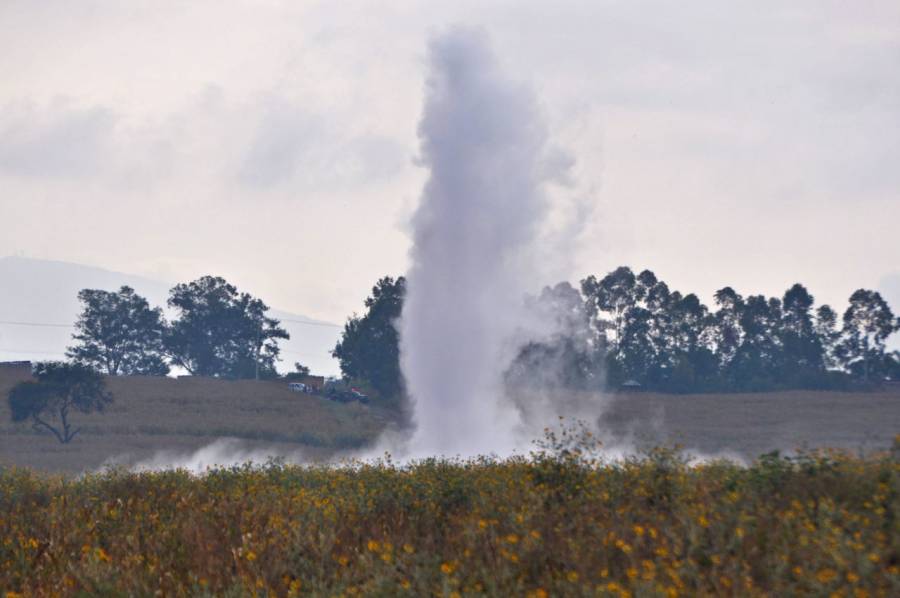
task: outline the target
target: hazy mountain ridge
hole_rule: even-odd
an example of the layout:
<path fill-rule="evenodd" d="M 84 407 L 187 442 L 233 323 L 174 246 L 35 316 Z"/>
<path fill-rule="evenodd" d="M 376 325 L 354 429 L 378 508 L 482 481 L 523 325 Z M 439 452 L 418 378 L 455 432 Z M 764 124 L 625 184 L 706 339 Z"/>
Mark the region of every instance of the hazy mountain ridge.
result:
<path fill-rule="evenodd" d="M 72 327 L 81 308 L 76 294 L 83 288 L 115 290 L 124 285 L 132 287 L 153 306 L 165 307 L 171 284 L 139 276 L 73 263 L 9 256 L 0 259 L 0 321 L 42 325 L 38 326 L 0 323 L 0 360 L 24 360 L 61 359 L 67 346 L 71 343 Z M 329 355 L 340 334 L 340 328 L 331 323 L 273 308 L 270 313 L 281 321 L 291 335 L 291 340 L 281 342 L 282 358 L 279 370 L 291 370 L 295 361 L 300 361 L 316 373 L 331 375 L 338 373 L 338 363 Z M 252 293 L 253 289 L 240 289 Z"/>

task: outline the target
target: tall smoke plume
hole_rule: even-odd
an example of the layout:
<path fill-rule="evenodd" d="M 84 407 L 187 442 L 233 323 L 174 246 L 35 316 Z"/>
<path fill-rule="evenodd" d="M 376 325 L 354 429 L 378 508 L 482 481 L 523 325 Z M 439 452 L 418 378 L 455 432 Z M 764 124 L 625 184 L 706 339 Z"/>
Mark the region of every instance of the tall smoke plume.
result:
<path fill-rule="evenodd" d="M 543 225 L 549 214 L 545 184 L 563 179 L 570 162 L 551 149 L 542 113 L 530 88 L 505 77 L 491 51 L 486 34 L 478 30 L 453 29 L 432 40 L 429 47 L 429 64 L 424 111 L 419 130 L 422 164 L 431 171 L 413 218 L 413 241 L 406 299 L 399 326 L 402 370 L 414 407 L 415 431 L 409 447 L 411 455 L 506 452 L 516 446 L 521 411 L 504 398 L 504 372 L 521 346 L 526 319 L 523 297 L 537 286 L 535 260 Z"/>

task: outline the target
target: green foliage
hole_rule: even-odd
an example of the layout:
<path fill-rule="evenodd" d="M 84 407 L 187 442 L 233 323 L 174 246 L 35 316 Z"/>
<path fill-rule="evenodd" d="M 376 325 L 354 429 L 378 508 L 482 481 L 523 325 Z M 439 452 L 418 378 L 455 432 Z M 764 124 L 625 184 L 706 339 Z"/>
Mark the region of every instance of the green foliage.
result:
<path fill-rule="evenodd" d="M 274 461 L 258 468 L 247 465 L 211 470 L 198 477 L 183 471 L 135 473 L 114 470 L 70 480 L 44 477 L 24 470 L 0 469 L 0 586 L 13 595 L 78 595 L 333 596 L 651 596 L 888 596 L 900 594 L 900 471 L 890 454 L 862 459 L 829 451 L 785 457 L 773 453 L 746 467 L 724 462 L 691 465 L 676 449 L 653 449 L 644 456 L 613 463 L 594 462 L 588 456 L 592 441 L 572 427 L 547 440 L 546 450 L 533 458 L 451 460 L 429 459 L 400 466 L 390 461 L 329 466 L 290 466 Z"/>
<path fill-rule="evenodd" d="M 399 363 L 399 347 L 396 323 L 401 314 L 406 283 L 405 278 L 384 277 L 377 282 L 365 302 L 366 312 L 363 316 L 354 315 L 346 322 L 341 338 L 331 354 L 339 361 L 343 376 L 349 380 L 366 380 L 382 398 L 391 399 L 402 394 L 402 380 Z"/>
<path fill-rule="evenodd" d="M 16 385 L 9 391 L 8 400 L 12 422 L 19 423 L 29 420 L 35 414 L 40 414 L 46 411 L 53 395 L 48 387 L 33 381 L 26 381 Z"/>
<path fill-rule="evenodd" d="M 634 380 L 644 389 L 678 393 L 767 391 L 789 389 L 844 389 L 867 384 L 870 380 L 900 380 L 900 357 L 885 353 L 885 338 L 900 328 L 900 322 L 876 291 L 856 290 L 839 330 L 837 314 L 827 304 L 816 307 L 813 295 L 800 283 L 792 285 L 781 298 L 759 295 L 744 297 L 728 286 L 714 293 L 716 311 L 711 311 L 694 295 L 672 290 L 649 269 L 636 274 L 623 265 L 602 278 L 590 276 L 581 281 L 580 292 L 567 283 L 545 288 L 537 297 L 527 299 L 525 306 L 536 319 L 555 332 L 547 338 L 523 345 L 504 374 L 508 385 L 585 389 L 607 386 L 614 389 Z M 366 301 L 366 314 L 349 318 L 333 354 L 340 362 L 345 379 L 370 386 L 385 400 L 402 395 L 396 322 L 402 311 L 405 279 L 380 279 Z"/>
<path fill-rule="evenodd" d="M 893 312 L 878 292 L 863 289 L 859 289 L 850 296 L 850 304 L 843 315 L 844 333 L 843 355 L 849 366 L 855 366 L 864 381 L 868 383 L 871 373 L 872 365 L 878 365 L 884 358 L 885 341 L 889 335 L 900 329 L 900 320 L 895 319 Z"/>
<path fill-rule="evenodd" d="M 285 375 L 284 379 L 288 381 L 297 381 L 306 379 L 310 374 L 310 369 L 298 362 L 295 362 L 295 370 Z"/>
<path fill-rule="evenodd" d="M 547 323 L 554 332 L 545 339 L 528 343 L 522 348 L 504 375 L 507 385 L 543 388 L 596 389 L 601 383 L 600 362 L 598 358 L 605 350 L 604 339 L 597 338 L 592 333 L 591 313 L 578 290 L 566 282 L 550 287 L 545 287 L 538 296 L 526 298 L 526 308 L 535 320 Z"/>
<path fill-rule="evenodd" d="M 637 303 L 643 296 L 645 286 L 640 284 L 629 267 L 621 266 L 598 281 L 592 274 L 581 282 L 582 291 L 590 307 L 591 313 L 608 312 L 612 315 L 615 349 L 618 350 L 621 340 L 624 335 L 625 316 L 627 311 Z"/>
<path fill-rule="evenodd" d="M 70 414 L 73 410 L 83 413 L 102 411 L 112 400 L 112 396 L 106 391 L 103 377 L 95 371 L 83 365 L 75 363 L 46 362 L 35 365 L 34 373 L 36 380 L 19 383 L 10 390 L 8 397 L 12 420 L 16 422 L 32 421 L 32 426 L 37 430 L 43 429 L 51 432 L 62 443 L 69 443 L 78 432 L 69 421 Z"/>
<path fill-rule="evenodd" d="M 837 315 L 827 304 L 814 309 L 814 297 L 800 283 L 790 287 L 781 299 L 757 295 L 744 298 L 729 286 L 715 292 L 716 311 L 712 314 L 693 293 L 685 296 L 671 290 L 649 270 L 636 276 L 628 267 L 620 267 L 601 279 L 591 276 L 581 282 L 586 307 L 593 315 L 599 346 L 609 346 L 608 355 L 596 357 L 605 360 L 607 383 L 614 388 L 629 380 L 637 381 L 644 389 L 676 392 L 731 391 L 764 391 L 794 388 L 844 388 L 854 379 L 867 383 L 874 376 L 876 380 L 895 379 L 895 360 L 885 352 L 885 338 L 900 328 L 898 321 L 877 291 L 857 290 L 851 297 L 841 330 L 837 329 Z M 615 335 L 612 344 L 602 342 L 608 333 Z"/>
<path fill-rule="evenodd" d="M 264 302 L 238 290 L 221 277 L 204 276 L 192 282 L 178 285 L 171 289 L 167 305 L 178 311 L 179 317 L 171 324 L 165 339 L 165 346 L 174 364 L 183 367 L 193 375 L 232 378 L 266 378 L 275 376 L 275 362 L 279 355 L 278 339 L 289 339 L 288 333 L 279 326 L 279 321 L 265 315 L 269 308 Z"/>
<path fill-rule="evenodd" d="M 67 356 L 77 362 L 102 371 L 110 375 L 166 375 L 170 370 L 164 359 L 163 339 L 165 327 L 160 308 L 151 309 L 144 298 L 136 294 L 132 288 L 124 286 L 117 292 L 83 289 L 77 296 L 84 306 L 76 324 L 76 332 L 72 338 L 80 343 L 68 349 Z"/>

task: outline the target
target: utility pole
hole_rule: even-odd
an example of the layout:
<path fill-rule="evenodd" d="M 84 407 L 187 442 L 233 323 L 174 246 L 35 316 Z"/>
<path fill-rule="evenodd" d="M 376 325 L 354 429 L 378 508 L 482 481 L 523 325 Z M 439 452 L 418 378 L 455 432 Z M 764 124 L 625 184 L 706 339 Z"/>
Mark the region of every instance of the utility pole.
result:
<path fill-rule="evenodd" d="M 255 380 L 259 381 L 259 365 L 261 349 L 260 339 L 261 331 L 261 325 L 257 328 L 256 345 L 255 368 Z"/>

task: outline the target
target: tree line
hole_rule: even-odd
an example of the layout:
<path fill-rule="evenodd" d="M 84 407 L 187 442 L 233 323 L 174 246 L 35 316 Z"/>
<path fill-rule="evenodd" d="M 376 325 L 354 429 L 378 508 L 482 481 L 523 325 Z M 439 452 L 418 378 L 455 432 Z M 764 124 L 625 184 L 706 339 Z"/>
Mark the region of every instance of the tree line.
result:
<path fill-rule="evenodd" d="M 714 294 L 715 308 L 707 308 L 694 293 L 685 295 L 673 290 L 648 269 L 635 275 L 629 267 L 621 267 L 600 279 L 590 276 L 580 283 L 586 310 L 597 331 L 597 340 L 610 384 L 622 384 L 631 379 L 651 389 L 680 392 L 697 391 L 757 391 L 798 388 L 836 388 L 855 381 L 866 383 L 900 377 L 900 355 L 886 352 L 886 339 L 900 328 L 900 321 L 877 291 L 859 289 L 852 293 L 842 318 L 828 305 L 815 306 L 814 298 L 802 284 L 794 284 L 781 297 L 743 296 L 730 287 L 723 287 Z"/>
<path fill-rule="evenodd" d="M 900 352 L 887 352 L 886 339 L 900 328 L 900 320 L 877 291 L 862 289 L 853 292 L 842 316 L 828 305 L 815 305 L 814 298 L 802 284 L 794 284 L 781 297 L 743 296 L 728 286 L 715 292 L 713 309 L 703 304 L 696 294 L 672 290 L 649 269 L 636 274 L 624 265 L 602 277 L 590 276 L 581 281 L 579 289 L 566 282 L 545 289 L 528 303 L 536 317 L 554 319 L 558 333 L 523 347 L 505 375 L 509 384 L 538 384 L 587 389 L 620 389 L 623 385 L 665 392 L 728 392 L 865 387 L 887 380 L 900 380 Z M 380 279 L 365 302 L 366 313 L 349 318 L 334 353 L 346 377 L 368 381 L 380 394 L 390 396 L 403 391 L 395 320 L 401 315 L 406 279 L 387 277 Z"/>
<path fill-rule="evenodd" d="M 290 338 L 279 321 L 267 315 L 269 308 L 263 301 L 237 289 L 221 277 L 204 276 L 191 282 L 176 285 L 170 291 L 167 304 L 177 315 L 171 322 L 167 322 L 160 307 L 153 307 L 130 287 L 124 286 L 117 291 L 85 289 L 77 294 L 83 308 L 75 324 L 74 343 L 65 353 L 73 362 L 109 375 L 167 375 L 173 367 L 180 367 L 194 375 L 237 379 L 277 377 L 275 365 L 280 353 L 278 340 Z"/>
<path fill-rule="evenodd" d="M 829 305 L 815 305 L 814 297 L 798 282 L 780 297 L 742 296 L 729 286 L 715 292 L 713 309 L 705 306 L 695 294 L 672 290 L 649 269 L 636 274 L 624 265 L 600 278 L 589 275 L 577 288 L 564 281 L 527 300 L 535 318 L 553 320 L 557 334 L 525 346 L 506 374 L 510 383 L 554 383 L 565 387 L 614 388 L 627 384 L 669 392 L 754 391 L 793 388 L 833 388 L 848 384 L 900 379 L 900 354 L 886 352 L 886 339 L 900 328 L 900 320 L 877 291 L 858 289 L 841 317 Z M 127 285 L 116 291 L 85 289 L 78 294 L 82 307 L 67 355 L 73 362 L 109 375 L 166 375 L 176 366 L 194 375 L 237 379 L 278 377 L 279 341 L 290 337 L 263 302 L 219 277 L 207 276 L 171 288 L 167 303 L 176 316 L 170 321 Z M 396 323 L 402 312 L 406 283 L 404 277 L 378 279 L 364 305 L 365 313 L 349 317 L 332 355 L 339 361 L 344 378 L 366 384 L 384 398 L 403 394 Z M 309 372 L 298 364 L 298 372 Z"/>
<path fill-rule="evenodd" d="M 887 352 L 886 339 L 900 328 L 900 320 L 877 291 L 862 289 L 853 292 L 841 317 L 828 305 L 815 306 L 814 297 L 798 282 L 780 297 L 742 296 L 729 286 L 716 291 L 712 310 L 693 293 L 681 295 L 647 269 L 637 274 L 623 266 L 600 278 L 589 276 L 577 288 L 566 282 L 545 288 L 525 303 L 535 319 L 551 324 L 556 333 L 523 346 L 504 374 L 508 383 L 596 390 L 632 386 L 666 392 L 723 392 L 869 387 L 886 380 L 900 380 L 900 351 Z M 290 337 L 263 301 L 241 291 L 220 277 L 206 276 L 171 288 L 167 303 L 177 317 L 167 322 L 162 312 L 126 285 L 115 291 L 84 289 L 78 294 L 82 307 L 67 355 L 71 362 L 37 364 L 33 380 L 16 385 L 8 396 L 12 419 L 53 433 L 61 442 L 70 442 L 77 432 L 68 421 L 71 411 L 101 411 L 112 401 L 101 375 L 165 375 L 178 366 L 194 375 L 236 379 L 277 377 L 278 341 Z M 404 395 L 396 323 L 401 314 L 406 290 L 405 277 L 379 279 L 364 303 L 365 313 L 349 317 L 332 354 L 339 362 L 344 379 L 369 389 L 382 401 L 395 401 Z M 291 379 L 308 375 L 310 370 L 297 363 Z"/>
<path fill-rule="evenodd" d="M 62 443 L 69 443 L 78 432 L 69 419 L 74 412 L 89 413 L 104 410 L 114 399 L 106 389 L 104 375 L 167 375 L 173 366 L 181 367 L 194 375 L 228 378 L 271 378 L 277 376 L 275 363 L 279 355 L 278 339 L 289 339 L 288 333 L 279 326 L 279 321 L 266 315 L 269 308 L 264 302 L 238 290 L 221 277 L 205 276 L 189 283 L 179 284 L 171 289 L 167 303 L 178 316 L 168 323 L 159 307 L 151 308 L 147 300 L 125 285 L 115 292 L 85 288 L 77 294 L 83 308 L 75 324 L 74 345 L 67 349 L 68 362 L 51 362 L 35 364 L 32 379 L 15 385 L 7 397 L 13 422 L 30 422 L 35 430 L 49 431 Z M 307 375 L 310 370 L 296 363 L 296 376 Z"/>

